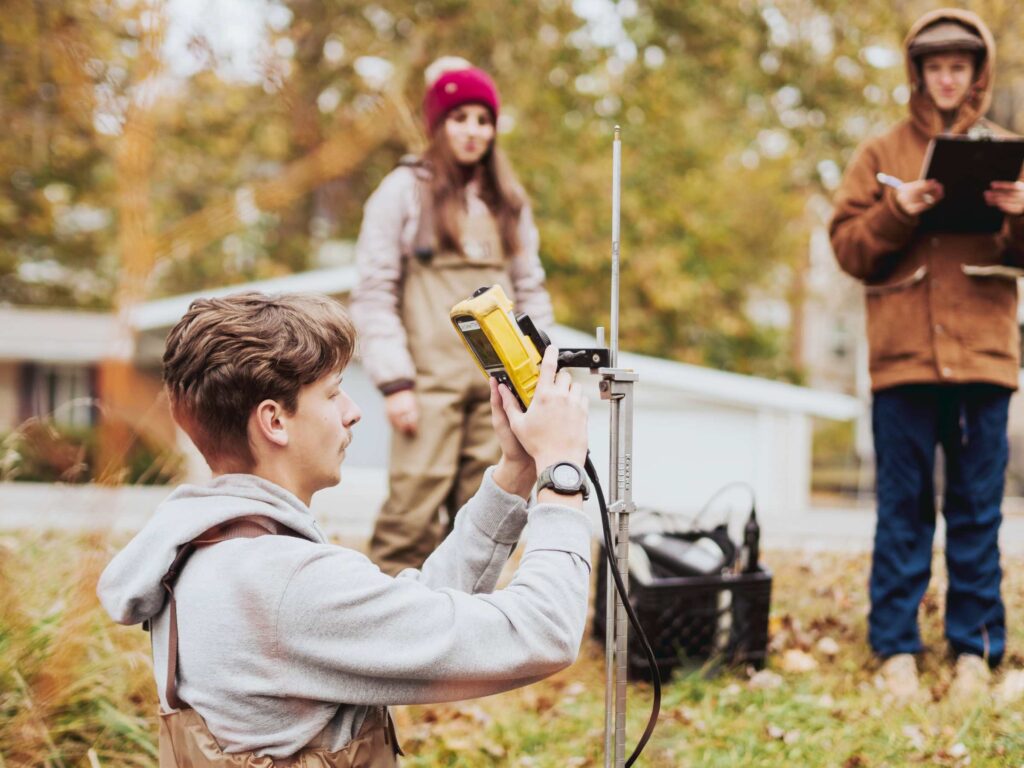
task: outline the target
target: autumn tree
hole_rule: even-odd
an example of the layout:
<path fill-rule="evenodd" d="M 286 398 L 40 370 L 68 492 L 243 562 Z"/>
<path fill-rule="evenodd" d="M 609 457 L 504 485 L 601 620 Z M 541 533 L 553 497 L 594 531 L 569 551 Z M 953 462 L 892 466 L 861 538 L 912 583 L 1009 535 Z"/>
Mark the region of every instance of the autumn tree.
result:
<path fill-rule="evenodd" d="M 727 0 L 717 3 L 622 0 L 507 2 L 356 0 L 260 0 L 243 21 L 254 35 L 248 51 L 231 51 L 214 23 L 192 26 L 176 4 L 145 0 L 108 4 L 72 0 L 59 4 L 14 0 L 0 22 L 0 113 L 9 129 L 0 142 L 0 301 L 95 306 L 109 303 L 125 260 L 123 150 L 131 105 L 146 97 L 150 171 L 142 185 L 152 253 L 145 294 L 152 297 L 293 272 L 316 266 L 321 245 L 356 236 L 364 199 L 404 153 L 423 148 L 419 111 L 424 66 L 441 53 L 462 55 L 493 73 L 503 95 L 501 139 L 532 198 L 558 320 L 586 330 L 608 322 L 611 131 L 623 126 L 622 343 L 627 348 L 726 369 L 799 380 L 799 313 L 809 240 L 854 146 L 903 114 L 907 94 L 900 49 L 904 29 L 928 4 L 907 0 L 850 4 L 832 0 Z M 1001 45 L 998 105 L 1014 119 L 1013 79 L 1021 75 L 1021 15 L 1010 4 L 987 0 L 971 5 L 992 24 Z M 146 24 L 165 24 L 160 77 L 141 75 Z"/>

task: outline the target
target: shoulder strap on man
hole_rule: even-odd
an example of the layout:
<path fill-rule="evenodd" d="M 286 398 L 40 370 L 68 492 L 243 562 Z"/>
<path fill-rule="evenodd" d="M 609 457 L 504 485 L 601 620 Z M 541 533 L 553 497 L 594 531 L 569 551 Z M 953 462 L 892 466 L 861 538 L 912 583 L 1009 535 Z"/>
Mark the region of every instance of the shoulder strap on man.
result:
<path fill-rule="evenodd" d="M 209 546 L 232 539 L 247 538 L 254 538 L 265 535 L 287 535 L 302 538 L 297 532 L 269 518 L 257 516 L 249 516 L 230 520 L 209 529 L 194 539 L 180 547 L 176 556 L 161 582 L 168 595 L 169 605 L 169 633 L 167 675 L 165 690 L 167 702 L 174 710 L 189 706 L 178 697 L 176 683 L 178 659 L 178 633 L 174 587 L 187 561 L 197 548 Z"/>

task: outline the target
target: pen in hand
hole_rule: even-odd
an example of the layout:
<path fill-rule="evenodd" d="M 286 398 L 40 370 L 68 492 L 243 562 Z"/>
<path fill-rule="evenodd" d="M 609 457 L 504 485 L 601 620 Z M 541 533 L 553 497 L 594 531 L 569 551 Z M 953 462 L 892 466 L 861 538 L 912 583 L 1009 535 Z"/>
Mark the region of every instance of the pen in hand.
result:
<path fill-rule="evenodd" d="M 905 183 L 900 179 L 891 175 L 879 172 L 876 176 L 877 181 L 884 185 L 897 189 Z"/>
<path fill-rule="evenodd" d="M 898 178 L 889 174 L 878 172 L 875 179 L 880 183 L 898 190 L 905 182 Z M 930 193 L 924 193 L 921 198 L 926 205 L 931 205 L 935 203 L 935 199 Z"/>

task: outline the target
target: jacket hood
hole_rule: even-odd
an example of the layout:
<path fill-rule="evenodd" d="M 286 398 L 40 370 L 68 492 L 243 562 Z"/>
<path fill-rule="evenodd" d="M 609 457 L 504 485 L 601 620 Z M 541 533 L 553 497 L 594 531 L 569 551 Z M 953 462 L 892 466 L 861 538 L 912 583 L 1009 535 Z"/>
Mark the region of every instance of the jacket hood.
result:
<path fill-rule="evenodd" d="M 910 46 L 922 30 L 939 22 L 947 21 L 959 23 L 976 31 L 984 43 L 986 53 L 983 62 L 950 130 L 953 134 L 962 134 L 987 112 L 991 102 L 996 48 L 994 39 L 989 29 L 977 15 L 969 11 L 953 8 L 943 8 L 928 13 L 922 16 L 913 24 L 904 41 L 905 66 L 911 90 L 909 106 L 911 120 L 914 126 L 927 137 L 931 138 L 945 131 L 942 118 L 936 106 L 924 91 L 920 74 L 910 54 Z"/>
<path fill-rule="evenodd" d="M 234 474 L 221 476 L 204 485 L 181 485 L 161 504 L 146 525 L 108 565 L 100 577 L 97 592 L 103 607 L 114 620 L 123 624 L 135 624 L 154 617 L 162 610 L 166 595 L 161 582 L 181 546 L 213 527 L 238 517 L 251 516 L 267 517 L 316 542 L 326 542 L 308 508 L 290 492 L 264 479 L 252 475 Z"/>

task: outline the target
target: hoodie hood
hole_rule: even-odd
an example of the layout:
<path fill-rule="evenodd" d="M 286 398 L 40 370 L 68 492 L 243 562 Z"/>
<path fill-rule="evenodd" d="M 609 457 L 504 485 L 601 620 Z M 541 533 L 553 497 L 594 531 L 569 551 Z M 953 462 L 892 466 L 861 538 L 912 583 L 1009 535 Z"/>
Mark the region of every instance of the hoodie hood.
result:
<path fill-rule="evenodd" d="M 986 52 L 982 64 L 949 132 L 955 134 L 962 134 L 987 112 L 991 102 L 995 59 L 995 42 L 990 30 L 977 15 L 969 11 L 953 8 L 944 8 L 927 13 L 918 19 L 911 28 L 904 41 L 905 65 L 911 92 L 909 106 L 911 121 L 916 129 L 929 138 L 945 132 L 941 114 L 929 96 L 924 92 L 920 74 L 910 54 L 911 43 L 927 27 L 943 21 L 955 22 L 973 29 L 981 38 L 984 43 Z"/>
<path fill-rule="evenodd" d="M 161 581 L 172 563 L 179 548 L 212 527 L 240 517 L 257 516 L 270 518 L 313 542 L 326 542 L 309 509 L 290 492 L 266 480 L 252 475 L 232 474 L 218 477 L 204 485 L 181 485 L 161 504 L 147 524 L 108 565 L 100 577 L 97 592 L 103 607 L 114 620 L 123 624 L 135 624 L 152 618 L 162 611 L 166 596 Z"/>

